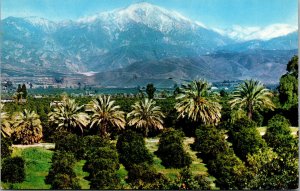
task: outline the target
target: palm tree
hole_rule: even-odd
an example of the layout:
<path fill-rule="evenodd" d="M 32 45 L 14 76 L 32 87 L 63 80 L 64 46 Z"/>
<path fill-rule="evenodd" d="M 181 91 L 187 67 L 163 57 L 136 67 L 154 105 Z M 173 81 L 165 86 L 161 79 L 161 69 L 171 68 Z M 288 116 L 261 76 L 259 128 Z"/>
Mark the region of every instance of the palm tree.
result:
<path fill-rule="evenodd" d="M 275 106 L 270 98 L 274 95 L 267 89 L 258 81 L 250 80 L 246 80 L 238 87 L 236 91 L 234 91 L 233 95 L 230 101 L 229 102 L 231 106 L 231 108 L 236 109 L 234 108 L 246 110 L 248 118 L 252 120 L 252 116 L 255 109 L 260 108 L 267 108 L 272 110 L 276 107 Z"/>
<path fill-rule="evenodd" d="M 175 106 L 176 109 L 179 114 L 178 118 L 183 118 L 187 116 L 190 119 L 195 122 L 201 122 L 205 124 L 216 124 L 220 121 L 221 115 L 221 105 L 217 101 L 214 95 L 209 94 L 208 90 L 209 86 L 208 82 L 201 80 L 193 80 L 190 84 L 184 85 L 180 89 L 180 93 L 175 97 L 178 102 Z"/>
<path fill-rule="evenodd" d="M 91 126 L 92 128 L 95 124 L 99 129 L 100 127 L 100 132 L 102 136 L 105 136 L 107 132 L 107 128 L 110 126 L 116 127 L 120 129 L 124 128 L 126 123 L 125 118 L 125 114 L 124 112 L 119 110 L 121 106 L 115 105 L 114 106 L 115 101 L 111 101 L 109 95 L 108 97 L 104 96 L 99 96 L 99 97 L 91 101 L 86 107 L 86 111 L 91 112 L 92 112 L 91 122 Z"/>
<path fill-rule="evenodd" d="M 64 130 L 74 132 L 75 132 L 79 129 L 83 134 L 83 128 L 85 128 L 89 123 L 89 116 L 85 112 L 81 112 L 81 111 L 84 106 L 80 106 L 76 103 L 74 99 L 71 99 L 67 97 L 63 97 L 61 104 L 59 105 L 54 106 L 54 107 L 53 111 L 48 114 L 49 118 L 49 122 L 56 125 L 58 130 Z"/>
<path fill-rule="evenodd" d="M 137 128 L 143 128 L 145 132 L 146 137 L 150 128 L 157 129 L 163 129 L 163 118 L 165 117 L 158 106 L 155 106 L 156 102 L 151 99 L 146 98 L 142 101 L 137 102 L 132 106 L 133 110 L 129 113 L 128 112 L 127 117 L 129 120 L 129 124 L 130 126 L 134 126 Z"/>
<path fill-rule="evenodd" d="M 11 126 L 8 120 L 9 120 L 9 115 L 3 110 L 4 104 L 0 103 L 1 117 L 0 115 L 1 131 L 1 135 L 4 137 L 10 137 L 12 132 Z"/>
<path fill-rule="evenodd" d="M 21 112 L 19 112 L 15 113 L 12 117 L 13 125 L 14 132 L 12 136 L 15 140 L 15 141 L 20 143 L 23 144 L 30 144 L 39 142 L 42 138 L 43 135 L 41 122 L 39 118 L 39 115 L 37 114 L 33 111 L 31 112 L 26 109 Z"/>

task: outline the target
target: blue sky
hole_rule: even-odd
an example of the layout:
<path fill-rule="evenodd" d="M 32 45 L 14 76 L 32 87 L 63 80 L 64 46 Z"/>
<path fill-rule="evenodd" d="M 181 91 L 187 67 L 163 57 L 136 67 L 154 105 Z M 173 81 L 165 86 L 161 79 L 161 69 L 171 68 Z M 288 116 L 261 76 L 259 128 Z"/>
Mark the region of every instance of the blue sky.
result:
<path fill-rule="evenodd" d="M 192 19 L 193 20 L 197 20 L 210 27 L 226 29 L 235 25 L 251 27 L 250 26 L 264 27 L 268 25 L 279 23 L 287 24 L 297 26 L 298 22 L 298 0 L 188 0 L 149 0 L 145 1 L 137 0 L 1 0 L 1 15 L 2 19 L 11 16 L 23 17 L 26 16 L 36 16 L 46 18 L 52 20 L 58 20 L 77 19 L 81 17 L 92 15 L 103 11 L 107 11 L 118 8 L 125 7 L 133 3 L 144 2 L 148 2 L 169 9 L 175 10 Z"/>

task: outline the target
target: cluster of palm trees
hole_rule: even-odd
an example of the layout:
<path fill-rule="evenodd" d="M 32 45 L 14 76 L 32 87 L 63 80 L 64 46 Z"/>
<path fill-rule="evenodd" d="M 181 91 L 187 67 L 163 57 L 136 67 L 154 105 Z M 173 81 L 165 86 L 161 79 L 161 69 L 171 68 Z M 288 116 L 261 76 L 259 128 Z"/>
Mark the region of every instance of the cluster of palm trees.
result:
<path fill-rule="evenodd" d="M 97 127 L 99 130 L 101 136 L 106 136 L 108 132 L 109 127 L 114 128 L 120 129 L 124 129 L 126 125 L 126 118 L 129 125 L 138 128 L 143 128 L 147 134 L 149 128 L 163 129 L 163 118 L 164 116 L 161 111 L 159 106 L 155 106 L 156 102 L 147 98 L 143 100 L 137 102 L 132 106 L 133 110 L 125 116 L 125 112 L 121 111 L 119 105 L 116 105 L 114 100 L 111 100 L 111 97 L 103 95 L 98 97 L 94 99 L 90 102 L 84 107 L 83 105 L 79 106 L 74 100 L 69 98 L 65 98 L 62 100 L 62 104 L 55 106 L 54 107 L 53 111 L 49 113 L 49 122 L 55 126 L 59 129 L 76 132 L 77 128 L 83 133 L 83 128 L 88 127 Z"/>
<path fill-rule="evenodd" d="M 0 104 L 1 114 L 1 136 L 4 137 L 11 137 L 13 138 L 15 142 L 23 144 L 30 144 L 39 142 L 42 138 L 43 137 L 42 128 L 41 122 L 39 118 L 39 115 L 37 114 L 33 111 L 29 111 L 25 109 L 23 111 L 14 113 L 11 117 L 3 110 L 3 104 Z"/>
<path fill-rule="evenodd" d="M 54 107 L 54 111 L 49 114 L 49 118 L 50 122 L 55 124 L 59 128 L 63 128 L 66 130 L 70 130 L 73 128 L 79 128 L 82 132 L 84 127 L 90 126 L 99 128 L 101 136 L 105 136 L 110 126 L 119 129 L 124 129 L 127 124 L 134 127 L 143 129 L 146 135 L 151 128 L 160 130 L 163 129 L 163 118 L 165 117 L 160 108 L 153 99 L 144 98 L 144 100 L 138 101 L 132 106 L 132 111 L 127 114 L 120 110 L 120 106 L 115 105 L 115 101 L 111 100 L 111 96 L 100 96 L 86 105 L 85 108 L 86 113 L 84 113 L 82 109 L 84 106 L 80 106 L 75 103 L 75 101 L 68 98 L 64 100 L 62 105 Z M 218 101 L 218 95 L 215 94 L 209 91 L 209 83 L 203 80 L 196 80 L 187 85 L 183 85 L 176 99 L 178 101 L 175 107 L 178 113 L 178 118 L 182 118 L 186 117 L 191 120 L 200 123 L 217 125 L 221 118 L 221 110 L 222 108 Z M 241 84 L 233 94 L 230 103 L 233 110 L 246 110 L 248 118 L 252 118 L 252 115 L 255 109 L 259 107 L 265 107 L 271 109 L 275 107 L 270 98 L 273 94 L 263 86 L 260 82 L 251 80 L 247 80 Z"/>
<path fill-rule="evenodd" d="M 160 108 L 153 99 L 146 98 L 135 103 L 132 107 L 132 111 L 125 115 L 125 114 L 110 96 L 103 95 L 94 99 L 85 106 L 77 104 L 74 99 L 64 96 L 60 104 L 54 106 L 53 110 L 48 114 L 50 123 L 57 129 L 82 133 L 84 128 L 98 127 L 101 136 L 106 136 L 110 128 L 124 129 L 126 125 L 142 129 L 147 136 L 149 129 L 163 129 L 163 118 L 165 117 Z M 178 118 L 185 118 L 198 123 L 215 125 L 219 123 L 221 118 L 221 106 L 218 99 L 218 95 L 209 90 L 210 86 L 208 82 L 203 80 L 196 80 L 188 84 L 182 86 L 179 93 L 176 97 L 177 102 L 175 108 L 178 113 Z M 251 119 L 254 111 L 258 108 L 265 108 L 274 109 L 275 107 L 271 100 L 272 94 L 269 90 L 264 87 L 260 82 L 252 80 L 245 80 L 233 93 L 229 102 L 231 106 L 233 113 L 238 113 L 242 110 Z M 26 129 L 41 133 L 41 129 L 40 122 L 37 115 L 33 112 L 24 111 L 16 114 L 13 126 L 13 131 L 20 132 L 26 127 Z M 3 136 L 9 136 L 12 132 L 7 127 L 9 126 L 7 114 L 3 112 L 1 107 L 1 132 Z M 26 121 L 23 123 L 19 122 L 22 120 Z"/>

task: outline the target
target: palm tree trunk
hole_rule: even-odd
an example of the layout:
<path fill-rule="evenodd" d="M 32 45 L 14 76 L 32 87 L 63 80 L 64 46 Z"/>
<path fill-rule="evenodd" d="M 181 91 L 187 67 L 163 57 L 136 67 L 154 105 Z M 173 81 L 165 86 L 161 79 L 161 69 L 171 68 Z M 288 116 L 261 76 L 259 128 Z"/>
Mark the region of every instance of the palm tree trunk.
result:
<path fill-rule="evenodd" d="M 107 124 L 108 123 L 104 122 L 101 128 L 100 134 L 101 132 L 101 137 L 105 137 L 107 129 Z"/>
<path fill-rule="evenodd" d="M 253 111 L 253 109 L 251 108 L 249 108 L 247 115 L 249 119 L 252 119 Z"/>
<path fill-rule="evenodd" d="M 149 130 L 148 126 L 146 129 L 145 127 L 144 134 L 146 138 L 148 135 Z"/>

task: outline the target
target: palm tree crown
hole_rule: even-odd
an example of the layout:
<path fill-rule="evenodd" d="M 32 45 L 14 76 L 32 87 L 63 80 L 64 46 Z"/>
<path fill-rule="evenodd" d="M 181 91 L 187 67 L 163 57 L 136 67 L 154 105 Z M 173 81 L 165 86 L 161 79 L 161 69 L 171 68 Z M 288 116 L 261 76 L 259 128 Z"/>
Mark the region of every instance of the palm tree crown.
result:
<path fill-rule="evenodd" d="M 252 115 L 255 109 L 260 108 L 268 108 L 272 110 L 276 107 L 275 106 L 270 98 L 274 95 L 267 89 L 258 81 L 250 80 L 246 80 L 238 87 L 236 91 L 234 91 L 233 95 L 230 101 L 229 102 L 232 108 L 242 109 L 246 110 L 248 118 L 252 120 Z"/>
<path fill-rule="evenodd" d="M 61 105 L 54 106 L 53 112 L 48 113 L 49 117 L 49 121 L 54 124 L 57 125 L 57 129 L 61 130 L 74 131 L 76 132 L 77 128 L 81 130 L 82 134 L 83 132 L 83 128 L 85 128 L 89 123 L 89 116 L 85 112 L 81 112 L 81 111 L 84 106 L 80 106 L 76 103 L 74 99 L 69 99 L 71 98 L 64 97 L 62 101 Z"/>
<path fill-rule="evenodd" d="M 5 112 L 3 108 L 5 106 L 1 103 L 0 102 L 1 117 L 0 115 L 1 131 L 1 135 L 4 137 L 10 137 L 10 136 L 12 132 L 11 126 L 8 120 L 9 119 L 9 115 Z"/>
<path fill-rule="evenodd" d="M 101 129 L 101 135 L 103 136 L 107 133 L 107 129 L 109 125 L 122 129 L 124 128 L 126 123 L 125 118 L 125 114 L 124 112 L 119 110 L 121 106 L 115 105 L 114 106 L 115 101 L 111 101 L 109 95 L 108 97 L 104 96 L 99 96 L 99 97 L 91 101 L 86 107 L 86 111 L 91 112 L 92 112 L 91 123 L 91 127 L 95 125 Z"/>
<path fill-rule="evenodd" d="M 13 136 L 15 140 L 16 141 L 21 143 L 22 144 L 29 144 L 36 143 L 40 141 L 43 135 L 42 132 L 42 126 L 39 117 L 40 116 L 33 111 L 32 112 L 25 109 L 21 112 L 18 112 L 14 114 L 12 118 L 14 131 Z"/>
<path fill-rule="evenodd" d="M 127 118 L 131 120 L 129 120 L 129 124 L 130 126 L 134 126 L 137 128 L 144 128 L 144 129 L 146 136 L 147 136 L 149 129 L 150 128 L 159 129 L 163 129 L 163 118 L 165 117 L 161 111 L 159 106 L 155 106 L 156 102 L 151 99 L 146 98 L 142 101 L 137 102 L 132 106 L 133 110 L 129 113 L 127 114 Z"/>
<path fill-rule="evenodd" d="M 208 90 L 209 86 L 208 82 L 201 80 L 194 80 L 190 84 L 184 85 L 180 89 L 180 93 L 176 96 L 176 100 L 179 102 L 174 106 L 179 114 L 179 119 L 180 117 L 184 118 L 186 115 L 190 119 L 196 122 L 199 121 L 203 122 L 205 124 L 215 124 L 219 122 L 221 117 L 221 105 L 217 101 L 217 100 L 214 96 L 209 94 Z"/>

